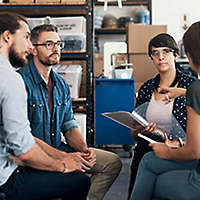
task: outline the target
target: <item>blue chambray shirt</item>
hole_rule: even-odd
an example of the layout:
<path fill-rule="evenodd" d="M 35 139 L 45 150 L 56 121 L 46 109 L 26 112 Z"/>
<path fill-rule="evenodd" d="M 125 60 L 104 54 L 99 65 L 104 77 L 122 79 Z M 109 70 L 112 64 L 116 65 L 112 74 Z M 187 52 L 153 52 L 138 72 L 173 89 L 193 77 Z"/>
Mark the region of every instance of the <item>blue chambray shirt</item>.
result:
<path fill-rule="evenodd" d="M 64 79 L 52 70 L 51 70 L 50 74 L 53 85 L 53 108 L 52 117 L 50 117 L 50 113 L 48 105 L 48 90 L 46 84 L 32 61 L 28 65 L 18 71 L 21 75 L 24 80 L 28 96 L 28 118 L 30 122 L 33 135 L 37 137 L 56 148 L 60 147 L 61 141 L 61 132 L 64 134 L 70 130 L 74 128 L 79 128 L 74 118 L 70 94 L 70 90 L 68 85 Z"/>
<path fill-rule="evenodd" d="M 14 170 L 19 166 L 8 157 L 12 154 L 16 156 L 26 153 L 35 143 L 34 139 L 31 133 L 31 131 L 27 117 L 27 97 L 25 87 L 22 79 L 19 74 L 15 72 L 11 65 L 5 57 L 0 54 L 0 186 L 4 184 L 12 174 Z"/>

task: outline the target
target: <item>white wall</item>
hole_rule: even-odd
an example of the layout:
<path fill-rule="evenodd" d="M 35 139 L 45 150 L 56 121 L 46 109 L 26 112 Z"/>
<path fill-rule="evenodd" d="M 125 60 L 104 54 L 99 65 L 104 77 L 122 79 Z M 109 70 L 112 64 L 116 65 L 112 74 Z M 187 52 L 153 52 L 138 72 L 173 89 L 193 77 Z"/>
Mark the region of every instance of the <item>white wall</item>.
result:
<path fill-rule="evenodd" d="M 161 24 L 166 24 L 168 27 L 168 33 L 172 35 L 176 40 L 177 41 L 181 40 L 182 36 L 183 36 L 184 30 L 182 29 L 183 23 L 183 15 L 185 14 L 187 15 L 188 23 L 186 24 L 190 25 L 195 22 L 200 20 L 200 1 L 198 0 L 152 0 L 152 24 L 160 25 Z"/>

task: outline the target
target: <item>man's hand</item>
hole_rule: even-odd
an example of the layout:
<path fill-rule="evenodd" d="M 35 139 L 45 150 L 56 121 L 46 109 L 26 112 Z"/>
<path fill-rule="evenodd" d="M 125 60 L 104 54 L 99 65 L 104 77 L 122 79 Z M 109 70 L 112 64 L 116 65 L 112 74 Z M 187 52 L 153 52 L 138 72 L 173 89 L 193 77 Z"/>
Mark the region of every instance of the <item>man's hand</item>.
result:
<path fill-rule="evenodd" d="M 92 160 L 90 161 L 85 158 L 87 158 L 89 154 L 87 153 L 76 152 L 74 153 L 67 153 L 67 155 L 63 158 L 63 162 L 66 164 L 67 172 L 79 171 L 86 172 L 86 171 L 91 169 L 92 166 L 93 168 L 94 163 L 93 163 L 94 161 Z M 95 157 L 95 161 L 96 163 L 96 159 Z"/>
<path fill-rule="evenodd" d="M 93 167 L 96 163 L 96 155 L 93 150 L 93 149 L 87 147 L 85 151 L 84 149 L 84 152 L 87 152 L 85 156 L 83 157 L 89 162 L 90 162 L 91 167 Z"/>
<path fill-rule="evenodd" d="M 14 160 L 14 162 L 21 166 L 24 166 L 24 163 L 18 158 L 12 155 L 8 156 L 10 157 L 10 159 Z"/>

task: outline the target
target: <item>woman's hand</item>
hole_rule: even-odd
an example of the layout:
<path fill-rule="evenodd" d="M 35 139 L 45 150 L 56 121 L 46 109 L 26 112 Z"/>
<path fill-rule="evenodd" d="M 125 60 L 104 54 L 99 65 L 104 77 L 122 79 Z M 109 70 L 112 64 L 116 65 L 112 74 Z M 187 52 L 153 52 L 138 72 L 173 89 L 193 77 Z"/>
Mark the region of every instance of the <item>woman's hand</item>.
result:
<path fill-rule="evenodd" d="M 168 158 L 168 154 L 169 148 L 165 143 L 161 143 L 159 142 L 157 143 L 150 143 L 149 146 L 152 147 L 153 150 L 156 156 L 163 159 L 167 159 Z"/>
<path fill-rule="evenodd" d="M 179 148 L 180 146 L 180 144 L 178 140 L 170 140 L 166 137 L 165 143 L 168 147 L 173 148 Z"/>
<path fill-rule="evenodd" d="M 185 97 L 186 93 L 186 89 L 185 88 L 169 87 L 161 87 L 163 88 L 158 88 L 158 92 L 162 94 L 167 94 L 163 99 L 164 102 L 168 102 L 167 101 L 169 102 L 178 97 L 183 96 Z"/>

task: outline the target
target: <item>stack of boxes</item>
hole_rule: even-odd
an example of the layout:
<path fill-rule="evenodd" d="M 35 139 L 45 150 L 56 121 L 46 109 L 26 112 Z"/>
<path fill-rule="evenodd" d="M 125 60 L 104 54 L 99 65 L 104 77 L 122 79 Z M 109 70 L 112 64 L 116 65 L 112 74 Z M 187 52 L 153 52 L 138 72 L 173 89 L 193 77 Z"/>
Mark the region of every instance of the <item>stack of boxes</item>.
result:
<path fill-rule="evenodd" d="M 75 3 L 77 4 L 81 4 L 86 2 L 86 0 L 9 0 L 9 3 L 67 3 L 71 4 Z"/>
<path fill-rule="evenodd" d="M 127 38 L 128 42 L 128 46 L 129 62 L 134 64 L 133 65 L 134 70 L 133 77 L 135 81 L 135 88 L 136 92 L 137 92 L 139 88 L 144 82 L 150 78 L 154 77 L 157 72 L 151 60 L 148 55 L 148 45 L 150 40 L 155 36 L 160 33 L 166 33 L 167 31 L 167 26 L 165 25 L 155 25 L 135 24 L 129 24 L 128 27 L 128 33 Z"/>

